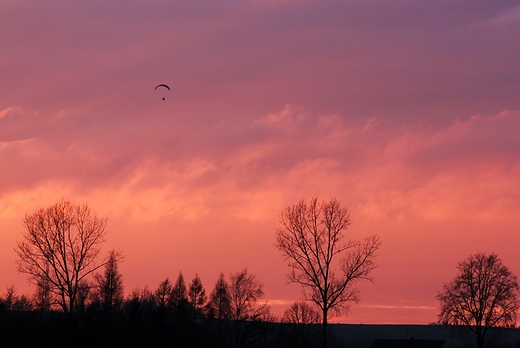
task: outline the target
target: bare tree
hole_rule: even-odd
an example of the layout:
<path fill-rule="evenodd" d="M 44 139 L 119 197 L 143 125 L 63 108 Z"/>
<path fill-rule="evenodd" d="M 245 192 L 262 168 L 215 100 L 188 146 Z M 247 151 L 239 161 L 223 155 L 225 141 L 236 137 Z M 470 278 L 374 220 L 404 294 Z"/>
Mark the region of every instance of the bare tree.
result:
<path fill-rule="evenodd" d="M 370 274 L 377 266 L 375 262 L 376 252 L 382 243 L 377 236 L 371 236 L 362 241 L 343 241 L 344 237 L 343 232 L 350 223 L 350 217 L 346 208 L 340 207 L 340 202 L 335 199 L 319 202 L 317 198 L 313 198 L 308 205 L 303 200 L 295 205 L 287 207 L 280 215 L 281 227 L 277 229 L 276 237 L 277 241 L 276 246 L 282 254 L 290 269 L 287 281 L 297 283 L 303 286 L 305 298 L 317 304 L 322 313 L 323 335 L 323 346 L 326 347 L 327 320 L 329 315 L 329 311 L 340 312 L 348 311 L 350 304 L 359 302 L 359 290 L 353 286 L 360 280 L 367 280 L 372 281 Z"/>
<path fill-rule="evenodd" d="M 33 302 L 31 301 L 30 297 L 24 294 L 22 294 L 18 299 L 18 300 L 15 304 L 14 310 L 18 311 L 32 311 L 34 308 Z"/>
<path fill-rule="evenodd" d="M 516 322 L 516 314 L 519 309 L 518 295 L 519 287 L 516 276 L 503 264 L 501 259 L 495 254 L 477 253 L 460 262 L 456 268 L 460 271 L 453 280 L 443 286 L 443 290 L 437 294 L 440 306 L 439 322 L 455 325 L 462 325 L 468 327 L 476 336 L 478 348 L 483 347 L 487 332 L 494 327 L 514 327 Z"/>
<path fill-rule="evenodd" d="M 24 295 L 19 296 L 14 286 L 8 287 L 4 296 L 0 298 L 0 312 L 2 308 L 7 311 L 29 311 L 33 310 L 33 305 L 31 301 L 28 296 Z"/>
<path fill-rule="evenodd" d="M 157 309 L 157 299 L 153 292 L 146 286 L 140 289 L 138 288 L 134 289 L 126 300 L 125 299 L 124 308 L 125 312 L 129 315 L 132 320 L 137 320 L 143 317 L 147 317 Z"/>
<path fill-rule="evenodd" d="M 157 304 L 158 307 L 162 310 L 164 310 L 171 305 L 172 284 L 171 283 L 167 277 L 165 280 L 160 283 L 156 291 L 155 292 L 155 297 Z"/>
<path fill-rule="evenodd" d="M 174 307 L 177 308 L 182 306 L 186 304 L 188 300 L 187 293 L 187 289 L 186 284 L 183 277 L 182 272 L 180 272 L 175 284 L 174 285 L 172 289 L 171 295 L 171 299 Z"/>
<path fill-rule="evenodd" d="M 253 274 L 248 273 L 247 268 L 230 275 L 230 282 L 229 291 L 231 302 L 232 321 L 228 329 L 229 337 L 236 347 L 243 347 L 250 346 L 255 342 L 259 341 L 261 337 L 265 335 L 265 330 L 257 324 L 271 320 L 270 308 L 267 303 L 259 304 L 257 303 L 264 295 L 263 288 L 263 284 L 259 282 Z"/>
<path fill-rule="evenodd" d="M 282 319 L 282 323 L 299 324 L 316 324 L 320 322 L 320 314 L 312 307 L 307 303 L 302 301 L 294 303 L 286 310 L 284 312 Z"/>
<path fill-rule="evenodd" d="M 210 296 L 210 299 L 208 305 L 208 313 L 210 317 L 220 320 L 224 320 L 231 319 L 231 298 L 229 292 L 229 285 L 225 279 L 223 274 L 221 273 Z"/>
<path fill-rule="evenodd" d="M 188 313 L 188 301 L 187 288 L 181 271 L 172 289 L 171 295 L 170 299 L 173 306 L 175 317 L 177 321 L 178 327 L 182 321 L 181 319 L 185 318 Z"/>
<path fill-rule="evenodd" d="M 111 250 L 109 253 L 108 259 L 105 265 L 103 274 L 95 274 L 96 288 L 95 296 L 100 303 L 104 313 L 110 316 L 117 310 L 121 308 L 124 298 L 123 278 L 118 268 L 120 260 L 123 258 L 121 251 Z"/>
<path fill-rule="evenodd" d="M 231 299 L 229 291 L 229 286 L 225 278 L 223 273 L 221 273 L 217 281 L 213 290 L 210 295 L 210 299 L 207 305 L 207 313 L 210 318 L 217 320 L 217 328 L 218 340 L 219 346 L 222 346 L 223 339 L 222 334 L 223 321 L 231 319 L 231 315 L 232 311 L 231 306 Z"/>
<path fill-rule="evenodd" d="M 38 281 L 36 285 L 36 289 L 35 293 L 33 297 L 34 304 L 36 309 L 40 310 L 42 313 L 49 310 L 54 303 L 52 297 L 50 290 L 50 283 L 48 279 L 43 279 Z"/>
<path fill-rule="evenodd" d="M 315 324 L 319 323 L 321 318 L 320 313 L 306 302 L 302 301 L 295 303 L 285 310 L 281 321 L 287 325 L 284 326 L 285 330 L 282 337 L 285 345 L 304 348 L 309 347 L 316 347 L 319 343 L 319 329 Z"/>
<path fill-rule="evenodd" d="M 16 290 L 13 284 L 12 286 L 8 287 L 5 294 L 1 299 L 3 303 L 5 310 L 10 311 L 14 310 L 15 309 L 15 305 L 19 298 Z"/>
<path fill-rule="evenodd" d="M 74 309 L 76 312 L 84 314 L 89 303 L 89 300 L 91 296 L 91 292 L 92 286 L 88 281 L 84 280 L 83 281 L 79 283 L 77 293 L 75 300 Z"/>
<path fill-rule="evenodd" d="M 80 284 L 91 274 L 104 265 L 106 261 L 98 262 L 99 246 L 105 239 L 106 233 L 105 228 L 107 219 L 98 217 L 92 214 L 90 208 L 86 205 L 77 205 L 63 199 L 48 207 L 39 209 L 33 213 L 24 217 L 23 224 L 26 230 L 22 235 L 24 240 L 17 243 L 15 250 L 18 255 L 17 265 L 19 271 L 28 275 L 31 282 L 38 286 L 47 284 L 50 292 L 56 296 L 57 301 L 65 313 L 73 314 Z"/>
<path fill-rule="evenodd" d="M 254 308 L 258 300 L 264 296 L 263 285 L 255 279 L 255 275 L 248 274 L 247 269 L 241 271 L 231 275 L 230 280 L 230 294 L 233 320 L 250 320 L 255 318 L 256 312 Z"/>
<path fill-rule="evenodd" d="M 205 304 L 207 299 L 204 287 L 203 286 L 200 278 L 197 273 L 192 281 L 189 288 L 188 295 L 189 302 L 193 311 L 193 316 L 194 324 L 196 324 L 198 316 L 200 315 Z"/>

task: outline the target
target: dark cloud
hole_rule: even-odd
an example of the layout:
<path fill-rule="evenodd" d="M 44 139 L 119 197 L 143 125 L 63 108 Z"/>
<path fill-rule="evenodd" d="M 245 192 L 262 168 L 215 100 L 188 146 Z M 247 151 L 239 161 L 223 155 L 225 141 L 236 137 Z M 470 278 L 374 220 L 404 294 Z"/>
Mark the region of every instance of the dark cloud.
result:
<path fill-rule="evenodd" d="M 138 95 L 158 81 L 168 80 L 172 85 L 179 105 L 191 108 L 207 117 L 222 116 L 237 118 L 253 112 L 257 116 L 276 110 L 288 102 L 322 113 L 340 112 L 351 117 L 367 117 L 383 115 L 395 122 L 416 122 L 428 116 L 430 122 L 449 122 L 454 117 L 469 117 L 476 113 L 495 113 L 505 109 L 519 109 L 518 100 L 511 91 L 518 90 L 518 46 L 511 40 L 518 35 L 518 25 L 495 25 L 493 21 L 508 13 L 516 2 L 470 4 L 464 1 L 330 2 L 325 4 L 312 2 L 289 2 L 276 5 L 250 2 L 214 4 L 205 1 L 185 3 L 159 1 L 118 3 L 63 3 L 56 0 L 52 6 L 32 3 L 22 5 L 4 4 L 2 19 L 3 43 L 11 52 L 3 59 L 2 70 L 8 81 L 2 92 L 12 104 L 56 111 L 63 104 L 102 108 L 107 97 L 123 101 Z M 128 117 L 136 117 L 147 109 L 136 106 L 136 110 L 126 110 Z"/>

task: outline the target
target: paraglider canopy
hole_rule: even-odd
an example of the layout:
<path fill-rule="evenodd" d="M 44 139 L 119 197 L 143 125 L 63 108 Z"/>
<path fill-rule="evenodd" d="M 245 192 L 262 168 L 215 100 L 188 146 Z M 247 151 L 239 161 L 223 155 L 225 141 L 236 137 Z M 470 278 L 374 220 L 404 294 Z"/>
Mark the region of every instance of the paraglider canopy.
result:
<path fill-rule="evenodd" d="M 160 84 L 156 86 L 155 89 L 156 90 L 160 87 L 164 87 L 168 89 L 169 91 L 170 89 L 170 87 L 168 85 L 164 84 Z"/>
<path fill-rule="evenodd" d="M 170 87 L 168 85 L 164 84 L 160 84 L 156 86 L 154 90 L 158 90 L 156 89 L 161 88 L 163 87 L 169 90 L 170 90 Z M 162 100 L 165 100 L 165 97 L 163 97 Z"/>

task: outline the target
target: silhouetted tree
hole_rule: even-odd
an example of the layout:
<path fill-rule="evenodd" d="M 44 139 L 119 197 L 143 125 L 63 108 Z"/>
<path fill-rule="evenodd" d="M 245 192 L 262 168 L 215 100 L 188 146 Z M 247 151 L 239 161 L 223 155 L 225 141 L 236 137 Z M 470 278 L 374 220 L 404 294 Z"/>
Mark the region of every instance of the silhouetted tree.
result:
<path fill-rule="evenodd" d="M 142 311 L 140 299 L 140 293 L 138 289 L 134 289 L 129 296 L 125 301 L 123 305 L 123 309 L 124 311 L 132 321 L 135 321 L 140 318 Z"/>
<path fill-rule="evenodd" d="M 150 289 L 146 286 L 141 289 L 134 289 L 129 296 L 125 301 L 124 306 L 124 311 L 129 317 L 133 321 L 137 322 L 144 317 L 148 317 L 156 310 L 157 306 L 157 299 L 153 292 L 149 290 Z"/>
<path fill-rule="evenodd" d="M 3 310 L 10 311 L 31 311 L 33 308 L 32 302 L 30 300 L 26 295 L 19 296 L 15 286 L 11 286 L 6 289 L 6 293 L 0 298 L 0 302 L 2 303 Z"/>
<path fill-rule="evenodd" d="M 219 320 L 224 319 L 231 319 L 232 314 L 231 305 L 231 300 L 229 292 L 229 286 L 222 273 L 221 273 L 217 281 L 213 290 L 210 295 L 210 299 L 208 305 L 208 314 L 212 317 Z"/>
<path fill-rule="evenodd" d="M 222 342 L 222 324 L 223 320 L 228 320 L 232 318 L 231 300 L 229 292 L 229 286 L 224 277 L 224 274 L 221 273 L 210 296 L 209 302 L 207 306 L 208 308 L 207 312 L 209 317 L 217 320 L 217 332 L 219 344 L 220 346 Z"/>
<path fill-rule="evenodd" d="M 154 297 L 156 308 L 157 319 L 161 322 L 169 318 L 173 310 L 173 304 L 171 299 L 173 287 L 168 277 L 165 280 L 161 282 L 157 288 L 154 293 Z"/>
<path fill-rule="evenodd" d="M 285 310 L 282 319 L 282 323 L 303 324 L 316 324 L 320 322 L 320 314 L 306 302 L 301 301 L 293 304 L 289 308 Z"/>
<path fill-rule="evenodd" d="M 171 299 L 174 306 L 180 306 L 181 304 L 182 303 L 187 301 L 187 289 L 186 284 L 183 277 L 182 272 L 180 272 L 175 284 L 172 289 Z"/>
<path fill-rule="evenodd" d="M 443 290 L 437 294 L 440 306 L 439 322 L 455 325 L 462 325 L 468 327 L 476 336 L 477 344 L 479 348 L 483 347 L 487 332 L 494 327 L 514 327 L 516 322 L 516 314 L 519 309 L 518 295 L 519 287 L 516 276 L 507 268 L 496 254 L 477 253 L 460 262 L 457 267 L 459 272 L 453 280 L 443 286 Z"/>
<path fill-rule="evenodd" d="M 96 284 L 95 288 L 95 298 L 100 302 L 103 312 L 111 316 L 115 311 L 120 309 L 124 299 L 123 278 L 118 269 L 118 264 L 123 257 L 121 251 L 112 250 L 109 254 L 108 260 L 105 265 L 103 274 L 96 274 L 95 277 Z"/>
<path fill-rule="evenodd" d="M 54 302 L 53 303 L 52 295 L 50 291 L 50 283 L 48 279 L 40 279 L 36 285 L 36 290 L 33 297 L 34 307 L 42 312 L 50 310 L 50 309 Z"/>
<path fill-rule="evenodd" d="M 258 340 L 265 332 L 255 324 L 259 322 L 270 320 L 270 307 L 266 304 L 262 304 L 258 305 L 257 303 L 264 295 L 263 288 L 263 284 L 258 281 L 254 275 L 248 273 L 247 268 L 242 271 L 232 274 L 230 278 L 229 292 L 231 301 L 231 312 L 233 321 L 229 331 L 230 336 L 236 347 L 240 347 L 249 345 Z"/>
<path fill-rule="evenodd" d="M 78 284 L 77 295 L 76 293 L 74 309 L 75 311 L 80 313 L 84 313 L 88 304 L 88 301 L 90 297 L 90 291 L 92 287 L 91 284 L 84 280 Z"/>
<path fill-rule="evenodd" d="M 77 205 L 65 200 L 60 200 L 48 208 L 41 208 L 24 218 L 23 223 L 26 230 L 23 234 L 23 241 L 18 242 L 16 249 L 18 256 L 17 265 L 20 272 L 28 274 L 30 281 L 35 285 L 48 283 L 50 292 L 56 295 L 57 301 L 65 313 L 73 314 L 80 284 L 88 276 L 104 265 L 105 262 L 98 262 L 99 246 L 104 240 L 106 233 L 105 228 L 107 220 L 93 215 L 87 205 Z"/>
<path fill-rule="evenodd" d="M 288 276 L 288 281 L 302 285 L 304 289 L 304 296 L 318 305 L 322 312 L 323 336 L 323 347 L 327 346 L 327 321 L 330 310 L 338 312 L 347 312 L 351 303 L 359 301 L 359 290 L 354 287 L 355 283 L 363 279 L 371 281 L 370 273 L 377 267 L 375 261 L 375 254 L 381 244 L 378 236 L 372 236 L 361 242 L 351 240 L 343 242 L 344 237 L 343 232 L 350 223 L 350 217 L 346 208 L 342 208 L 339 201 L 335 199 L 319 202 L 317 198 L 313 198 L 308 206 L 303 200 L 295 205 L 287 207 L 280 215 L 280 222 L 282 227 L 277 229 L 276 237 L 277 241 L 276 246 L 282 254 L 290 269 Z M 335 259 L 342 258 L 334 263 Z"/>
<path fill-rule="evenodd" d="M 171 301 L 175 312 L 175 316 L 177 321 L 177 325 L 180 325 L 181 321 L 187 316 L 188 308 L 188 297 L 186 284 L 183 277 L 182 272 L 180 272 L 178 277 L 172 289 L 171 296 Z"/>
<path fill-rule="evenodd" d="M 164 309 L 170 306 L 172 301 L 171 300 L 172 291 L 173 287 L 171 283 L 167 277 L 165 280 L 160 283 L 156 291 L 155 292 L 155 297 L 157 304 L 158 307 Z"/>
<path fill-rule="evenodd" d="M 317 328 L 316 324 L 320 323 L 320 314 L 311 306 L 307 303 L 302 301 L 295 303 L 285 310 L 281 320 L 285 324 L 284 329 L 283 340 L 285 345 L 304 348 L 309 347 L 314 347 L 318 345 L 319 330 Z"/>
<path fill-rule="evenodd" d="M 248 274 L 247 269 L 241 271 L 231 275 L 229 291 L 231 300 L 232 318 L 235 320 L 249 320 L 253 318 L 255 313 L 254 308 L 258 300 L 264 296 L 263 289 L 263 284 L 256 280 L 254 275 Z"/>
<path fill-rule="evenodd" d="M 27 295 L 23 294 L 17 299 L 17 300 L 14 305 L 14 310 L 17 311 L 32 311 L 34 308 L 33 302 L 31 300 Z"/>
<path fill-rule="evenodd" d="M 152 309 L 156 307 L 156 297 L 152 291 L 146 286 L 140 290 L 138 290 L 139 296 L 139 298 L 142 303 L 144 307 L 148 308 L 148 310 L 154 310 Z"/>
<path fill-rule="evenodd" d="M 2 299 L 4 310 L 9 311 L 10 311 L 14 310 L 16 302 L 18 301 L 18 297 L 17 292 L 14 286 L 14 284 L 6 289 L 6 292 Z"/>
<path fill-rule="evenodd" d="M 196 274 L 190 285 L 188 294 L 189 302 L 193 311 L 193 320 L 195 325 L 197 323 L 197 319 L 200 315 L 205 305 L 207 299 L 204 288 L 201 281 L 200 277 Z"/>

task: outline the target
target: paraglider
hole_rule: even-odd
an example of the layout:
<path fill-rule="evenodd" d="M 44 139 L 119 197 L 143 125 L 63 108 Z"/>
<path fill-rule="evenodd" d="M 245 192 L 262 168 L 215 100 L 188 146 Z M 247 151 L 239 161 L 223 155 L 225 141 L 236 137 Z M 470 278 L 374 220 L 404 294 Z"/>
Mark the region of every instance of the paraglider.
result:
<path fill-rule="evenodd" d="M 168 85 L 164 84 L 160 84 L 156 86 L 154 90 L 157 90 L 159 88 L 166 88 L 169 92 L 170 88 Z M 162 100 L 165 100 L 165 97 L 163 97 Z"/>

